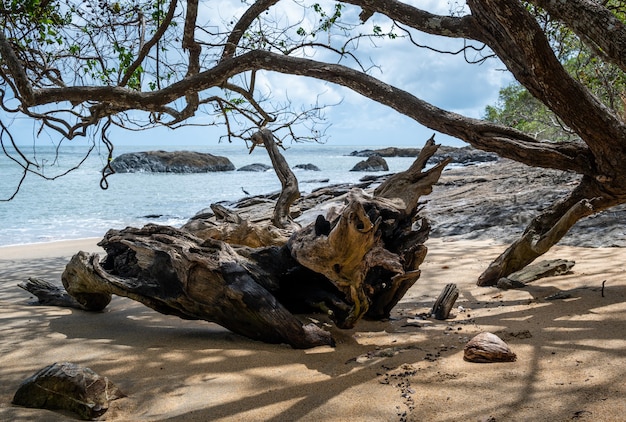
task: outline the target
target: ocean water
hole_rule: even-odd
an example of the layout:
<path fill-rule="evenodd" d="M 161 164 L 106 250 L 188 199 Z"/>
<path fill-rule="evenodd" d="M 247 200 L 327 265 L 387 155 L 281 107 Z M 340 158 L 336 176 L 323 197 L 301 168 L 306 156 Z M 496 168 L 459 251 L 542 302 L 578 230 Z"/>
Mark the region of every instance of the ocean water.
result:
<path fill-rule="evenodd" d="M 109 188 L 105 190 L 100 189 L 101 170 L 106 162 L 106 155 L 97 148 L 79 168 L 55 180 L 46 180 L 34 175 L 28 175 L 16 197 L 9 202 L 0 202 L 0 246 L 44 242 L 102 236 L 110 228 L 140 227 L 148 223 L 165 224 L 180 227 L 192 216 L 216 202 L 237 200 L 245 196 L 244 189 L 251 195 L 266 194 L 280 190 L 280 183 L 273 169 L 261 173 L 236 171 L 195 174 L 166 174 L 144 173 L 115 174 L 108 178 Z M 348 171 L 363 158 L 348 156 L 351 151 L 380 148 L 375 146 L 343 146 L 315 144 L 292 144 L 283 153 L 290 166 L 312 163 L 322 171 L 293 170 L 299 181 L 300 190 L 305 194 L 325 185 L 348 182 L 355 183 L 368 173 Z M 253 163 L 272 165 L 265 149 L 257 147 L 250 155 L 244 144 L 207 144 L 202 145 L 140 146 L 116 146 L 114 156 L 127 152 L 154 150 L 194 150 L 228 157 L 237 168 Z M 47 177 L 60 174 L 80 162 L 88 147 L 63 144 L 57 157 L 54 145 L 37 148 L 34 157 L 32 148 L 23 149 L 41 164 Z M 21 177 L 20 168 L 4 155 L 0 155 L 0 200 L 10 197 Z M 414 158 L 386 158 L 391 173 L 405 170 L 413 162 Z M 322 184 L 318 179 L 330 179 Z"/>

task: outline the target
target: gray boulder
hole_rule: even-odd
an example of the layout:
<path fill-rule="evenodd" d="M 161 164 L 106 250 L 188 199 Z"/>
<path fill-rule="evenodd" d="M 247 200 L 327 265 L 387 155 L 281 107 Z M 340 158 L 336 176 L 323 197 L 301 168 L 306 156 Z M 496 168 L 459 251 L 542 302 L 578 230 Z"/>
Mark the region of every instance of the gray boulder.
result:
<path fill-rule="evenodd" d="M 228 158 L 207 153 L 202 153 L 190 151 L 177 151 L 171 152 L 158 150 L 160 151 L 153 151 L 129 153 L 123 154 L 115 158 L 111 163 L 111 167 L 118 173 L 150 172 L 161 173 L 200 173 L 226 171 L 235 170 L 235 167 Z"/>
<path fill-rule="evenodd" d="M 375 155 L 367 158 L 367 160 L 361 161 L 354 166 L 350 171 L 388 171 L 389 169 L 385 159 L 379 156 Z"/>

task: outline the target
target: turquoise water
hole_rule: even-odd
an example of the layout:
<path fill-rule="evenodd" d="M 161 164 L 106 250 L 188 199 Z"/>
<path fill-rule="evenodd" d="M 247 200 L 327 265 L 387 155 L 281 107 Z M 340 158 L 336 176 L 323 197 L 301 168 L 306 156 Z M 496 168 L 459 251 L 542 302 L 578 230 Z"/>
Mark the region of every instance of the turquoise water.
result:
<path fill-rule="evenodd" d="M 106 161 L 106 155 L 96 149 L 80 168 L 52 181 L 29 175 L 24 182 L 20 191 L 12 201 L 0 202 L 0 246 L 102 236 L 109 228 L 140 227 L 150 222 L 180 227 L 189 218 L 212 203 L 223 201 L 233 201 L 245 196 L 242 189 L 253 195 L 269 193 L 280 190 L 280 183 L 273 170 L 257 173 L 235 171 L 197 174 L 155 174 L 147 173 L 115 174 L 109 178 L 109 188 L 103 191 L 99 186 L 101 169 Z M 378 147 L 338 146 L 315 144 L 294 144 L 283 153 L 290 166 L 311 163 L 320 168 L 320 172 L 294 169 L 302 192 L 307 193 L 319 187 L 334 183 L 357 182 L 365 173 L 348 171 L 363 158 L 347 156 L 352 151 Z M 258 147 L 250 155 L 244 144 L 236 145 L 221 144 L 179 145 L 166 146 L 119 146 L 114 151 L 114 156 L 127 152 L 153 150 L 194 150 L 228 157 L 237 168 L 253 163 L 272 165 L 264 149 Z M 64 145 L 55 161 L 55 147 L 38 147 L 35 158 L 43 167 L 47 176 L 63 173 L 81 160 L 87 150 L 87 146 Z M 0 199 L 10 197 L 21 176 L 20 169 L 3 154 L 0 158 Z M 387 158 L 391 173 L 404 170 L 413 162 L 412 158 Z M 319 179 L 329 179 L 329 183 L 307 182 Z M 159 218 L 145 218 L 149 215 L 159 215 Z"/>

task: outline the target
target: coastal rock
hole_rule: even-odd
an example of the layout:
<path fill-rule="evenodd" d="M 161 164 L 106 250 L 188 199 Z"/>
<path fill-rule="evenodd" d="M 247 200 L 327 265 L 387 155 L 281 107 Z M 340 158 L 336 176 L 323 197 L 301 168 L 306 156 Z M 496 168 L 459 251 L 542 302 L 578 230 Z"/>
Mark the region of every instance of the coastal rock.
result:
<path fill-rule="evenodd" d="M 389 170 L 388 166 L 386 162 L 381 156 L 374 155 L 367 158 L 367 160 L 361 161 L 354 166 L 350 171 L 387 171 Z"/>
<path fill-rule="evenodd" d="M 236 170 L 234 166 L 228 158 L 207 153 L 202 153 L 190 151 L 174 151 L 172 152 L 159 150 L 159 151 L 136 152 L 123 154 L 115 158 L 111 163 L 111 167 L 118 173 L 150 172 L 161 173 L 201 173 Z"/>
<path fill-rule="evenodd" d="M 407 148 L 389 147 L 373 150 L 369 149 L 358 151 L 354 151 L 348 155 L 352 156 L 363 157 L 368 157 L 377 155 L 383 157 L 418 157 L 420 150 L 419 148 Z"/>
<path fill-rule="evenodd" d="M 505 342 L 496 335 L 489 332 L 484 332 L 477 335 L 468 342 L 464 348 L 464 360 L 471 362 L 482 363 L 505 362 L 513 362 L 517 359 L 516 355 Z"/>
<path fill-rule="evenodd" d="M 494 153 L 481 151 L 469 146 L 460 148 L 445 146 L 440 146 L 438 151 L 429 161 L 430 164 L 435 164 L 440 162 L 449 157 L 452 159 L 451 163 L 466 165 L 476 163 L 490 162 L 498 160 L 498 156 Z M 416 157 L 421 150 L 417 148 L 408 148 L 388 147 L 386 148 L 372 150 L 368 149 L 359 151 L 353 151 L 349 156 L 368 157 L 374 156 L 387 157 Z"/>
<path fill-rule="evenodd" d="M 321 171 L 318 167 L 313 164 L 309 163 L 305 164 L 299 164 L 294 166 L 294 168 L 305 170 L 314 171 Z"/>
<path fill-rule="evenodd" d="M 247 165 L 246 165 L 236 170 L 238 171 L 259 172 L 263 172 L 268 170 L 271 169 L 271 166 L 261 163 L 255 163 Z"/>
<path fill-rule="evenodd" d="M 423 212 L 432 224 L 431 238 L 451 238 L 476 240 L 483 239 L 493 239 L 505 244 L 515 241 L 522 233 L 530 221 L 551 204 L 567 195 L 577 184 L 581 176 L 575 173 L 555 170 L 529 167 L 506 158 L 495 162 L 477 166 L 450 168 L 445 171 L 429 196 Z M 622 205 L 583 219 L 576 224 L 558 244 L 586 247 L 626 247 L 626 229 L 623 223 L 626 218 L 626 205 Z"/>
<path fill-rule="evenodd" d="M 90 420 L 98 418 L 104 414 L 109 408 L 109 402 L 125 396 L 116 386 L 105 377 L 100 376 L 90 369 L 70 362 L 63 362 L 50 365 L 40 370 L 22 383 L 15 394 L 12 403 L 16 405 L 33 408 L 40 408 L 54 410 L 64 410 L 76 413 L 83 419 Z"/>

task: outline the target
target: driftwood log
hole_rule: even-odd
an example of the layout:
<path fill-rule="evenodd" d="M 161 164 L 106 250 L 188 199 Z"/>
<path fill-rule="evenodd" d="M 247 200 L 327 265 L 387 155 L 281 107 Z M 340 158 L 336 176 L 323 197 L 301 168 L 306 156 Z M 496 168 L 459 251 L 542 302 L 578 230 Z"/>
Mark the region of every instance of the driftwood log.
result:
<path fill-rule="evenodd" d="M 431 311 L 431 313 L 435 319 L 444 320 L 448 318 L 453 307 L 455 303 L 459 296 L 459 290 L 455 283 L 448 283 L 444 288 L 435 302 Z"/>
<path fill-rule="evenodd" d="M 384 319 L 420 276 L 419 267 L 425 257 L 429 226 L 418 214 L 420 196 L 430 192 L 448 161 L 444 161 L 424 172 L 427 161 L 439 148 L 431 137 L 410 169 L 386 180 L 370 195 L 357 188 L 346 194 L 343 206 L 329 211 L 301 229 L 295 230 L 286 244 L 253 248 L 210 238 L 201 238 L 185 230 L 151 224 L 139 229 L 110 230 L 99 244 L 108 253 L 102 261 L 97 254 L 89 255 L 83 252 L 74 255 L 61 278 L 65 289 L 85 310 L 98 311 L 107 306 L 113 294 L 134 299 L 159 312 L 185 318 L 211 321 L 250 338 L 273 343 L 287 343 L 297 348 L 334 344 L 330 333 L 312 324 L 303 325 L 294 313 L 323 311 L 341 328 L 352 328 L 361 318 Z M 289 225 L 288 213 L 284 208 L 273 216 L 274 221 Z M 235 219 L 227 224 L 242 224 Z M 293 193 L 285 201 L 292 201 Z"/>

